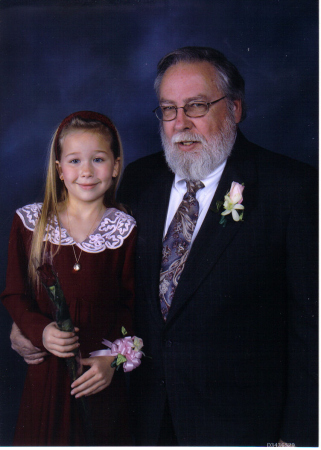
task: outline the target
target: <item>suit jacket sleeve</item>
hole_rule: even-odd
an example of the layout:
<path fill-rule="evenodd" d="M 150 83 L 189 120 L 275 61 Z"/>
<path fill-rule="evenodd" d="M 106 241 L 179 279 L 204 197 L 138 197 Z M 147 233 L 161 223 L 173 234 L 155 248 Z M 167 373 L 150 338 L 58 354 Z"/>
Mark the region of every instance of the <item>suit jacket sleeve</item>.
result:
<path fill-rule="evenodd" d="M 283 427 L 280 433 L 281 439 L 286 442 L 293 443 L 297 446 L 318 446 L 318 423 L 317 419 L 318 399 L 317 379 L 318 367 L 317 340 L 318 336 L 317 323 L 317 301 L 318 293 L 317 289 L 318 269 L 317 232 L 317 216 L 318 208 L 317 181 L 314 172 L 307 166 L 302 166 L 306 173 L 301 173 L 302 177 L 292 181 L 298 187 L 288 220 L 286 241 L 287 261 L 288 309 L 288 373 L 287 394 Z M 277 370 L 276 366 L 271 370 Z"/>

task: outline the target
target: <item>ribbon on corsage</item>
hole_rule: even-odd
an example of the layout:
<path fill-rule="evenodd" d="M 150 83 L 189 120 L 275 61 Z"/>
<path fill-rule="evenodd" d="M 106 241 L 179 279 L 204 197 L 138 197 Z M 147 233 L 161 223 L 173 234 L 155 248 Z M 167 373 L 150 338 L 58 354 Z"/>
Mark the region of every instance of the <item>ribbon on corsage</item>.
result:
<path fill-rule="evenodd" d="M 129 372 L 133 370 L 138 367 L 141 363 L 141 359 L 144 354 L 141 350 L 143 346 L 143 340 L 135 336 L 125 336 L 127 332 L 123 326 L 122 329 L 122 333 L 124 337 L 119 339 L 116 339 L 113 343 L 105 339 L 101 342 L 107 347 L 110 347 L 106 350 L 100 350 L 90 353 L 90 357 L 99 356 L 115 356 L 115 358 L 110 367 L 116 367 L 116 370 L 118 370 L 122 364 L 124 372 Z"/>
<path fill-rule="evenodd" d="M 216 205 L 218 212 L 222 205 L 224 210 L 221 214 L 221 218 L 219 223 L 225 226 L 227 221 L 226 216 L 232 214 L 233 220 L 237 222 L 243 220 L 244 206 L 241 204 L 243 200 L 243 191 L 245 187 L 243 183 L 241 184 L 233 181 L 231 185 L 230 191 L 224 196 L 224 202 L 218 201 Z M 240 209 L 242 212 L 239 214 Z"/>

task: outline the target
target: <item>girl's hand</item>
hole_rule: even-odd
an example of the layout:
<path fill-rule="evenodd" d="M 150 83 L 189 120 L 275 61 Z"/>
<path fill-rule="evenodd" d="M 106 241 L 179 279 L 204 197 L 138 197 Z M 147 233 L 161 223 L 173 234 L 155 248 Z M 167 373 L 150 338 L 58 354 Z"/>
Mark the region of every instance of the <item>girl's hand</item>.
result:
<path fill-rule="evenodd" d="M 79 337 L 74 333 L 79 331 L 79 329 L 75 327 L 75 332 L 60 331 L 56 323 L 57 322 L 53 322 L 47 325 L 43 331 L 43 339 L 42 337 L 44 347 L 50 352 L 56 356 L 63 358 L 66 358 L 75 356 L 72 350 L 78 348 L 80 344 L 78 342 Z"/>
<path fill-rule="evenodd" d="M 71 387 L 72 389 L 71 394 L 78 398 L 83 396 L 87 396 L 98 393 L 110 385 L 114 374 L 115 369 L 111 367 L 111 364 L 115 358 L 114 356 L 99 356 L 90 358 L 81 359 L 81 363 L 86 366 L 90 366 L 92 367 L 76 380 L 72 383 Z"/>

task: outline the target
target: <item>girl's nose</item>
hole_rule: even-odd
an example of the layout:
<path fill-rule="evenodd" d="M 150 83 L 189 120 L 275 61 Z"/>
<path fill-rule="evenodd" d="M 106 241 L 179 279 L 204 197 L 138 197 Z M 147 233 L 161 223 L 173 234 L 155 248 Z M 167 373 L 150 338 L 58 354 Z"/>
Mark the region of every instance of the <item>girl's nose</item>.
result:
<path fill-rule="evenodd" d="M 81 176 L 85 177 L 89 177 L 93 175 L 93 169 L 91 164 L 89 163 L 91 162 L 85 162 L 82 164 L 81 171 Z"/>

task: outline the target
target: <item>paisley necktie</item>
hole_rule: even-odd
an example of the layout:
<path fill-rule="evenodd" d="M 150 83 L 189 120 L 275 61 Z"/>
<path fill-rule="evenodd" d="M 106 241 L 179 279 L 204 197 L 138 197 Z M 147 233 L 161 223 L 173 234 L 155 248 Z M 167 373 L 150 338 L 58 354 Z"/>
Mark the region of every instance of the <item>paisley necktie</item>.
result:
<path fill-rule="evenodd" d="M 164 320 L 166 320 L 169 309 L 171 305 L 178 282 L 185 265 L 188 256 L 193 233 L 197 222 L 199 210 L 199 204 L 196 198 L 196 192 L 205 186 L 201 181 L 186 181 L 187 189 L 182 201 L 177 210 L 163 241 L 163 248 L 160 278 L 159 294 L 160 298 L 161 310 Z"/>

